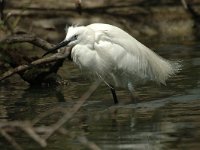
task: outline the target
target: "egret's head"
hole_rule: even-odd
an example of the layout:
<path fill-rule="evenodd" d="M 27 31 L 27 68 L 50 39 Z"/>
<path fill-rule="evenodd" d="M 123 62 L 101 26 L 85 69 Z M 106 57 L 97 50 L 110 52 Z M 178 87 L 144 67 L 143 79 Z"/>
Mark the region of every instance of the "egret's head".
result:
<path fill-rule="evenodd" d="M 95 44 L 94 43 L 94 31 L 87 27 L 88 26 L 84 26 L 74 27 L 72 26 L 70 27 L 66 30 L 67 32 L 65 39 L 60 43 L 58 44 L 53 48 L 49 51 L 42 56 L 44 56 L 52 52 L 56 51 L 56 50 L 66 46 L 73 48 L 76 44 L 91 45 Z"/>
<path fill-rule="evenodd" d="M 66 30 L 67 33 L 65 38 L 64 41 L 68 41 L 68 46 L 72 47 L 76 45 L 77 44 L 89 44 L 93 43 L 94 35 L 93 31 L 87 27 L 85 26 L 83 26 L 75 27 L 72 26 L 70 27 Z"/>
<path fill-rule="evenodd" d="M 73 46 L 79 43 L 80 41 L 84 30 L 83 27 L 74 27 L 72 26 L 67 29 L 66 30 L 66 36 L 64 40 L 64 41 L 68 41 L 68 46 Z"/>

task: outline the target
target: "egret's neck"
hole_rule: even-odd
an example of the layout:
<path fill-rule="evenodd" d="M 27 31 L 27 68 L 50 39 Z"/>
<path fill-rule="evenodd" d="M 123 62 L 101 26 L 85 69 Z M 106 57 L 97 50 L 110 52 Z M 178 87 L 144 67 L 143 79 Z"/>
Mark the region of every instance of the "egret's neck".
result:
<path fill-rule="evenodd" d="M 90 43 L 84 45 L 86 46 L 90 49 L 93 50 L 94 48 L 94 42 Z"/>
<path fill-rule="evenodd" d="M 87 28 L 84 33 L 84 34 L 81 39 L 81 42 L 78 44 L 83 45 L 89 48 L 89 49 L 93 49 L 94 48 L 95 38 L 95 34 L 93 30 L 89 28 Z"/>

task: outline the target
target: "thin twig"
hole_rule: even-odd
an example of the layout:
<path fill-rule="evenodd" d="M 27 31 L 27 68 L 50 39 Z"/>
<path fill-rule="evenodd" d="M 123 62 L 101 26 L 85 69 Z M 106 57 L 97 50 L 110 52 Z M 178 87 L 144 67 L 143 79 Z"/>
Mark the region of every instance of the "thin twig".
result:
<path fill-rule="evenodd" d="M 42 138 L 35 132 L 33 127 L 31 126 L 33 125 L 30 125 L 24 128 L 23 129 L 29 136 L 43 147 L 46 147 L 47 145 L 46 140 Z"/>
<path fill-rule="evenodd" d="M 21 122 L 19 121 L 15 121 L 13 122 L 4 122 L 0 123 L 0 127 L 1 131 L 5 131 L 3 132 L 3 134 L 7 133 L 5 132 L 6 130 L 3 128 L 8 127 L 19 128 L 24 131 L 34 140 L 43 147 L 45 147 L 47 144 L 45 140 L 46 139 L 43 139 L 38 135 L 29 121 L 25 121 Z M 15 142 L 14 140 L 14 142 L 13 145 Z"/>
<path fill-rule="evenodd" d="M 188 6 L 186 1 L 185 0 L 181 0 L 181 2 L 184 8 L 187 9 L 188 9 Z"/>
<path fill-rule="evenodd" d="M 45 138 L 46 139 L 47 139 L 57 130 L 73 116 L 80 108 L 86 100 L 90 97 L 93 92 L 97 89 L 101 82 L 101 80 L 99 80 L 97 81 L 92 84 L 87 92 L 81 96 L 81 97 L 71 110 L 62 117 L 57 123 L 52 126 L 53 130 L 46 135 Z"/>
<path fill-rule="evenodd" d="M 7 132 L 2 129 L 0 129 L 0 131 L 3 137 L 5 137 L 6 140 L 17 150 L 23 150 L 23 148 L 10 136 Z"/>
<path fill-rule="evenodd" d="M 80 136 L 79 138 L 78 136 L 78 141 L 82 144 L 86 146 L 92 150 L 101 150 L 101 148 L 100 148 L 94 143 L 90 141 L 84 136 Z"/>
<path fill-rule="evenodd" d="M 34 125 L 40 121 L 41 120 L 48 116 L 50 116 L 52 114 L 60 112 L 62 113 L 66 113 L 67 110 L 64 108 L 60 108 L 59 106 L 57 107 L 55 109 L 55 107 L 52 109 L 46 111 L 38 116 L 36 116 L 38 117 L 32 120 L 32 124 Z"/>

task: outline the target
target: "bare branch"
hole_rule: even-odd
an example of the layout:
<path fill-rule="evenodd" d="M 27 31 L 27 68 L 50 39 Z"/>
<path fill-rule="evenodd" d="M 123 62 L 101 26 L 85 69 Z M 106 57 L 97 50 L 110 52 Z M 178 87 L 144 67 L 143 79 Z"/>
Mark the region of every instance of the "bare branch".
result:
<path fill-rule="evenodd" d="M 79 14 L 81 15 L 82 13 L 82 0 L 76 0 L 75 2 L 76 8 Z"/>
<path fill-rule="evenodd" d="M 0 0 L 0 20 L 4 20 L 4 12 L 5 4 L 5 0 Z"/>
<path fill-rule="evenodd" d="M 16 34 L 9 36 L 1 40 L 0 43 L 8 43 L 6 44 L 18 43 L 27 42 L 32 44 L 45 50 L 48 50 L 52 48 L 53 46 L 53 45 L 42 39 L 35 36 L 36 35 L 30 34 Z"/>
<path fill-rule="evenodd" d="M 57 54 L 55 54 L 51 56 L 46 58 L 42 58 L 34 61 L 29 65 L 21 65 L 13 69 L 8 70 L 8 71 L 1 75 L 0 76 L 0 81 L 5 79 L 8 77 L 12 76 L 13 74 L 22 72 L 29 69 L 34 66 L 36 66 L 47 63 L 53 62 L 64 59 L 69 56 L 69 49 L 65 48 L 61 48 L 63 49 Z M 45 50 L 50 50 L 53 46 L 53 45 L 42 39 L 35 36 L 36 35 L 30 34 L 19 34 L 21 35 L 14 34 L 16 35 L 9 36 L 4 39 L 0 41 L 0 43 L 7 43 L 5 44 L 18 43 L 27 42 L 39 47 Z"/>
<path fill-rule="evenodd" d="M 41 65 L 41 64 L 53 62 L 58 60 L 65 59 L 67 56 L 68 58 L 69 52 L 70 54 L 69 49 L 66 48 L 64 53 L 57 53 L 49 57 L 42 58 L 34 61 L 29 65 L 21 65 L 13 69 L 11 69 L 4 73 L 0 76 L 0 81 L 5 79 L 15 74 L 16 73 L 22 72 L 31 68 L 31 67 Z"/>

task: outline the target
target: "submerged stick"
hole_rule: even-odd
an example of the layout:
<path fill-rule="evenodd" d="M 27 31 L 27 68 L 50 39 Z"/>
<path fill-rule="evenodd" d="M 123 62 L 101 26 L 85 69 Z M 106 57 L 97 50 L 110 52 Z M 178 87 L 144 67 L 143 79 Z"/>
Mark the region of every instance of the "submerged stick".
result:
<path fill-rule="evenodd" d="M 7 132 L 2 129 L 1 128 L 0 132 L 3 137 L 17 150 L 23 150 L 23 149 L 15 140 L 15 139 L 10 136 Z"/>
<path fill-rule="evenodd" d="M 52 114 L 52 113 L 57 112 L 57 108 L 55 108 L 46 112 L 43 113 L 45 114 L 40 116 L 42 117 L 37 118 L 32 121 L 15 121 L 1 122 L 0 125 L 0 134 L 1 134 L 18 150 L 22 150 L 22 149 L 18 143 L 13 138 L 7 134 L 7 132 L 8 127 L 12 129 L 17 128 L 18 128 L 26 132 L 29 137 L 30 137 L 43 147 L 46 147 L 48 143 L 47 142 L 47 141 L 53 134 L 61 129 L 63 129 L 65 133 L 73 137 L 73 134 L 69 131 L 61 127 L 66 123 L 73 117 L 76 112 L 78 112 L 85 102 L 94 92 L 97 89 L 101 82 L 101 80 L 97 80 L 99 81 L 94 82 L 85 93 L 81 96 L 77 102 L 70 110 L 68 109 L 61 109 L 64 114 L 56 123 L 48 126 L 40 125 L 42 126 L 36 126 L 35 123 L 40 120 L 41 120 L 45 117 Z M 94 150 L 101 150 L 96 144 L 88 140 L 86 137 L 82 136 L 78 136 L 77 139 L 80 143 L 88 147 L 89 149 Z M 43 136 L 40 135 L 40 133 L 43 133 Z M 12 131 L 10 130 L 8 130 L 8 131 Z"/>
<path fill-rule="evenodd" d="M 76 104 L 72 107 L 72 109 L 65 114 L 58 122 L 53 125 L 53 127 L 52 131 L 48 133 L 45 137 L 45 139 L 47 139 L 57 130 L 73 116 L 81 107 L 87 99 L 91 96 L 93 92 L 97 89 L 101 82 L 101 80 L 97 80 L 99 81 L 94 82 L 90 87 L 87 92 L 83 94 Z"/>

